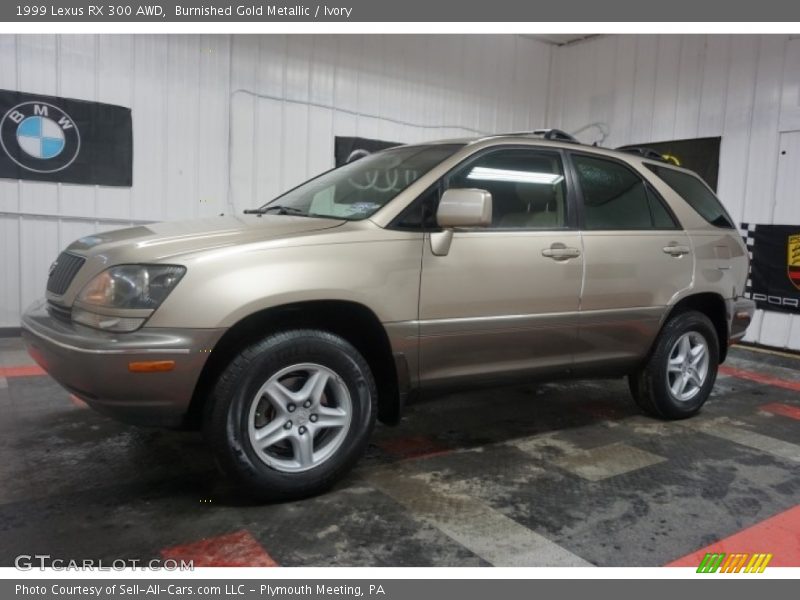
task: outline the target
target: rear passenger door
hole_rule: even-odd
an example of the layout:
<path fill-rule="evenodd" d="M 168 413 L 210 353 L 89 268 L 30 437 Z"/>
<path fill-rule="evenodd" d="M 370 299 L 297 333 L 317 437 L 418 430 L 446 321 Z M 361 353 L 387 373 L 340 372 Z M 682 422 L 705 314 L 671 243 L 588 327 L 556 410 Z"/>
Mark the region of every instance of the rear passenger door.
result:
<path fill-rule="evenodd" d="M 688 236 L 659 194 L 635 171 L 623 162 L 609 157 L 572 152 L 570 158 L 577 186 L 585 270 L 579 319 L 578 343 L 575 356 L 576 366 L 607 367 L 634 365 L 647 350 L 656 336 L 661 319 L 674 296 L 691 285 L 693 272 L 692 247 Z"/>

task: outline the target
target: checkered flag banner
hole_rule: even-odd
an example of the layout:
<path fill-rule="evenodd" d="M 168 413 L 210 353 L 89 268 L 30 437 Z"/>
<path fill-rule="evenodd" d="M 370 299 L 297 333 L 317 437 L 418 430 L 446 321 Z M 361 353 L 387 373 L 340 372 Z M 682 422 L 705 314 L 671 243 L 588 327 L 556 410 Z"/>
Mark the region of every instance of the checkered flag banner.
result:
<path fill-rule="evenodd" d="M 755 243 L 755 235 L 756 224 L 748 223 L 740 223 L 740 228 L 741 234 L 746 245 L 749 257 L 749 269 L 745 289 L 745 296 L 752 299 L 752 280 L 753 258 L 753 250 Z"/>
<path fill-rule="evenodd" d="M 748 223 L 740 223 L 740 231 L 748 250 L 750 267 L 745 288 L 745 296 L 754 300 L 759 309 L 795 313 L 800 314 L 800 225 L 771 225 Z"/>

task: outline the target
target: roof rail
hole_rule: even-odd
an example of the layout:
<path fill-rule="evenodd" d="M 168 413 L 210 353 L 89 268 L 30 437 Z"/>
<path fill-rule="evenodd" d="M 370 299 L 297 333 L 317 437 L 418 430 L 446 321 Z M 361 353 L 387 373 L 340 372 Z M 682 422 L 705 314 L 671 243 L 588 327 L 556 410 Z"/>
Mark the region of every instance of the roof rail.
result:
<path fill-rule="evenodd" d="M 651 148 L 640 146 L 624 146 L 616 148 L 615 150 L 639 155 L 645 158 L 662 162 L 670 162 L 665 159 L 661 153 Z"/>
<path fill-rule="evenodd" d="M 534 134 L 543 136 L 547 140 L 564 141 L 579 144 L 581 143 L 573 136 L 559 129 L 538 129 L 534 130 Z"/>
<path fill-rule="evenodd" d="M 497 135 L 506 136 L 525 136 L 534 135 L 541 136 L 547 140 L 568 142 L 571 143 L 580 144 L 580 142 L 573 136 L 568 133 L 558 129 L 535 129 L 537 130 L 529 131 L 511 132 Z"/>

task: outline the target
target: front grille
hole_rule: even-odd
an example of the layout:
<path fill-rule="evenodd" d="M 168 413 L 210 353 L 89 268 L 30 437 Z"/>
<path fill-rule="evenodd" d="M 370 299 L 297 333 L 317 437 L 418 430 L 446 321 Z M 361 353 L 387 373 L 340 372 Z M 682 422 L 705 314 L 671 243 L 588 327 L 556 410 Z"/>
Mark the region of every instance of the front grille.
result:
<path fill-rule="evenodd" d="M 74 255 L 63 251 L 58 257 L 55 263 L 51 266 L 51 270 L 47 282 L 47 290 L 52 293 L 58 295 L 62 295 L 68 288 L 73 279 L 85 262 L 85 258 Z"/>

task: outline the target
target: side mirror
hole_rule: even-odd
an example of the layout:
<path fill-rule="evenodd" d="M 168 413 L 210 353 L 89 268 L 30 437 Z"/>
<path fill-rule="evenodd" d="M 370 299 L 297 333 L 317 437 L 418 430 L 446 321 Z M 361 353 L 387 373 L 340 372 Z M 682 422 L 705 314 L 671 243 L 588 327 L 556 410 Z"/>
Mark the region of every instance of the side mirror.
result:
<path fill-rule="evenodd" d="M 443 228 L 489 226 L 492 220 L 492 195 L 487 191 L 479 189 L 470 188 L 468 189 L 448 189 L 443 195 L 440 201 L 437 213 L 437 224 Z"/>
<path fill-rule="evenodd" d="M 492 197 L 490 192 L 484 190 L 471 188 L 469 189 L 452 189 L 445 191 L 440 201 L 437 213 L 437 223 L 443 230 L 439 232 L 432 233 L 430 239 L 432 253 L 437 256 L 443 256 L 448 255 L 453 235 L 453 228 L 462 227 L 481 227 L 490 225 L 492 221 Z"/>

